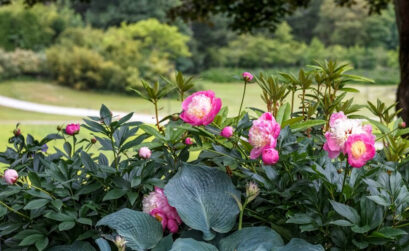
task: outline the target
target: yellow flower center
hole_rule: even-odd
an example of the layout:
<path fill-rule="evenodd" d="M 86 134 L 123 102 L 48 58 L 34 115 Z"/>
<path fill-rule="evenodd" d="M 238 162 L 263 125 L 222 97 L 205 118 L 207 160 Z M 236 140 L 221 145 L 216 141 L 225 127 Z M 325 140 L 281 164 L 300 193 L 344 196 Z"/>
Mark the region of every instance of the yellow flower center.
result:
<path fill-rule="evenodd" d="M 363 141 L 357 141 L 352 144 L 351 149 L 352 156 L 356 159 L 361 157 L 366 151 L 366 147 Z"/>
<path fill-rule="evenodd" d="M 155 218 L 160 222 L 162 222 L 163 218 L 162 220 L 162 217 L 157 214 L 156 213 Z"/>
<path fill-rule="evenodd" d="M 188 106 L 188 113 L 196 117 L 201 119 L 208 115 L 212 107 L 211 101 L 210 98 L 204 95 L 200 95 L 193 97 L 192 101 Z"/>

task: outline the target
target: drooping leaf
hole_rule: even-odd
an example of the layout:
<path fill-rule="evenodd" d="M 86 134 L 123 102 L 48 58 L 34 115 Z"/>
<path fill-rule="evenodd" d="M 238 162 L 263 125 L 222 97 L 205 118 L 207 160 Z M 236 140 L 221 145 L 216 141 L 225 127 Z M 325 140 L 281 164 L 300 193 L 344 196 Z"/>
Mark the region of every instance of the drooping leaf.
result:
<path fill-rule="evenodd" d="M 171 179 L 165 187 L 165 193 L 168 199 L 170 205 L 176 208 L 181 218 L 185 224 L 194 229 L 202 231 L 205 240 L 211 240 L 214 236 L 213 232 L 223 233 L 227 233 L 234 227 L 239 210 L 237 205 L 232 195 L 239 197 L 239 193 L 235 188 L 230 179 L 225 173 L 215 168 L 204 166 L 184 165 L 175 176 Z"/>
<path fill-rule="evenodd" d="M 287 245 L 280 247 L 276 247 L 271 250 L 274 251 L 324 251 L 325 249 L 320 245 L 315 245 L 311 244 L 306 241 L 302 239 L 296 238 L 294 238 L 290 240 L 290 241 Z"/>
<path fill-rule="evenodd" d="M 143 250 L 153 248 L 161 240 L 163 233 L 162 227 L 158 220 L 151 216 L 145 213 L 125 208 L 121 210 L 103 217 L 100 221 L 97 222 L 97 226 L 105 225 L 115 230 L 121 236 L 127 241 L 126 246 L 134 250 Z"/>
<path fill-rule="evenodd" d="M 220 242 L 219 247 L 220 251 L 237 251 L 260 250 L 272 250 L 273 247 L 277 247 L 285 245 L 282 239 L 274 230 L 267 227 L 251 227 L 249 228 L 244 228 L 224 238 Z"/>

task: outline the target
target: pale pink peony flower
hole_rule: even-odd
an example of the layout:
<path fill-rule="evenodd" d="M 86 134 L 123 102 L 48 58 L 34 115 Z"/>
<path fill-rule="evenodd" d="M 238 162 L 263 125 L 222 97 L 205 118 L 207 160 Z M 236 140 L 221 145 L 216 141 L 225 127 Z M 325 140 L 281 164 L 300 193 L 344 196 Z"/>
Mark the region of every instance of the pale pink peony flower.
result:
<path fill-rule="evenodd" d="M 268 165 L 272 165 L 277 163 L 279 159 L 279 154 L 277 150 L 275 148 L 271 147 L 265 147 L 262 152 L 262 160 L 264 164 Z"/>
<path fill-rule="evenodd" d="M 280 126 L 272 115 L 271 113 L 264 113 L 261 117 L 254 121 L 252 126 L 249 131 L 249 142 L 253 147 L 250 154 L 250 159 L 255 159 L 259 157 L 262 153 L 263 149 L 266 147 L 270 147 L 274 148 L 276 145 L 278 137 L 280 133 Z"/>
<path fill-rule="evenodd" d="M 188 97 L 183 101 L 182 106 L 183 110 L 180 117 L 183 121 L 190 124 L 194 126 L 204 125 L 208 125 L 212 122 L 219 111 L 220 111 L 222 103 L 220 98 L 215 98 L 215 93 L 210 90 L 206 91 L 200 91 L 193 94 Z"/>
<path fill-rule="evenodd" d="M 167 229 L 173 233 L 177 232 L 179 226 L 182 222 L 175 208 L 170 206 L 162 188 L 155 187 L 155 190 L 148 195 L 144 197 L 142 204 L 143 204 L 143 212 L 147 213 L 151 215 L 160 221 L 164 230 Z"/>
<path fill-rule="evenodd" d="M 248 72 L 244 72 L 242 75 L 243 79 L 247 82 L 249 82 L 253 79 L 253 75 L 252 74 Z"/>
<path fill-rule="evenodd" d="M 188 145 L 192 145 L 193 143 L 193 142 L 192 138 L 188 137 L 185 139 L 185 144 Z"/>
<path fill-rule="evenodd" d="M 138 155 L 139 153 L 139 157 L 146 159 L 149 159 L 151 156 L 151 150 L 147 147 L 141 147 L 139 150 Z"/>
<path fill-rule="evenodd" d="M 345 145 L 345 150 L 348 157 L 348 163 L 353 167 L 359 168 L 365 165 L 367 161 L 371 160 L 375 155 L 376 152 L 375 147 L 375 140 L 374 136 L 366 133 L 356 134 L 349 136 Z"/>
<path fill-rule="evenodd" d="M 66 134 L 70 135 L 74 135 L 79 133 L 80 129 L 80 124 L 76 123 L 78 124 L 70 123 L 72 124 L 68 124 L 65 129 Z"/>
<path fill-rule="evenodd" d="M 221 132 L 220 135 L 225 138 L 229 138 L 232 137 L 234 129 L 233 131 L 233 127 L 229 126 L 225 127 L 224 127 Z"/>
<path fill-rule="evenodd" d="M 11 185 L 16 183 L 18 179 L 19 176 L 18 175 L 17 171 L 13 169 L 8 169 L 4 171 L 4 179 L 6 182 L 7 183 Z"/>
<path fill-rule="evenodd" d="M 327 151 L 330 158 L 335 158 L 341 153 L 345 153 L 345 143 L 349 136 L 357 134 L 365 134 L 372 135 L 372 129 L 371 125 L 362 125 L 362 122 L 360 120 L 352 119 L 348 119 L 342 112 L 332 114 L 330 121 L 330 128 L 325 134 L 326 141 L 323 147 L 324 150 Z"/>

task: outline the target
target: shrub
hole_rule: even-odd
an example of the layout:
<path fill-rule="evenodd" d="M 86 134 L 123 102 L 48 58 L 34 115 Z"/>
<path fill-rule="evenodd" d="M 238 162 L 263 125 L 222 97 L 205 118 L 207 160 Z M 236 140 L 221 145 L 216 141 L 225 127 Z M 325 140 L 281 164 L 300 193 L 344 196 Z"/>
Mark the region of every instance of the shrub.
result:
<path fill-rule="evenodd" d="M 13 78 L 25 75 L 31 76 L 35 76 L 42 75 L 46 74 L 45 65 L 46 64 L 45 55 L 42 53 L 37 53 L 30 50 L 17 49 L 11 52 L 6 52 L 0 49 L 0 66 L 2 69 L 2 74 L 0 74 L 0 78 Z"/>
<path fill-rule="evenodd" d="M 126 86 L 124 72 L 117 66 L 113 62 L 104 60 L 104 58 L 94 51 L 84 48 L 75 46 L 71 48 L 61 47 L 56 46 L 46 50 L 48 67 L 51 73 L 60 84 L 72 87 L 76 89 L 92 89 L 115 90 L 124 90 L 125 84 Z"/>
<path fill-rule="evenodd" d="M 97 245 L 103 251 L 115 246 L 120 250 L 277 250 L 372 249 L 381 250 L 404 249 L 408 247 L 408 216 L 405 210 L 409 206 L 408 179 L 408 165 L 409 141 L 401 136 L 409 131 L 393 111 L 379 100 L 375 103 L 368 102 L 367 107 L 379 120 L 358 120 L 353 117 L 364 118 L 357 113 L 362 107 L 345 98 L 347 92 L 357 92 L 347 83 L 368 79 L 347 74 L 348 66 L 341 66 L 330 61 L 316 65 L 313 71 L 300 70 L 297 76 L 284 73 L 272 76 L 245 74 L 244 85 L 255 81 L 260 88 L 267 111 L 251 108 L 241 110 L 237 116 L 228 116 L 228 109 L 213 91 L 200 91 L 186 98 L 186 92 L 192 89 L 192 80 L 179 74 L 175 82 L 170 81 L 164 86 L 143 81 L 141 90 L 135 92 L 154 105 L 156 122 L 155 126 L 130 121 L 132 114 L 119 118 L 103 105 L 99 115 L 85 119 L 81 129 L 75 124 L 39 140 L 24 136 L 18 127 L 8 142 L 12 145 L 0 154 L 0 161 L 8 167 L 0 184 L 0 230 L 6 248 L 14 249 L 61 250 L 94 250 Z M 157 108 L 162 98 L 176 89 L 182 101 L 182 111 L 159 120 Z M 63 149 L 47 152 L 45 145 L 54 139 L 64 141 Z M 296 97 L 300 99 L 300 107 L 293 105 Z M 91 133 L 84 137 L 84 130 Z"/>

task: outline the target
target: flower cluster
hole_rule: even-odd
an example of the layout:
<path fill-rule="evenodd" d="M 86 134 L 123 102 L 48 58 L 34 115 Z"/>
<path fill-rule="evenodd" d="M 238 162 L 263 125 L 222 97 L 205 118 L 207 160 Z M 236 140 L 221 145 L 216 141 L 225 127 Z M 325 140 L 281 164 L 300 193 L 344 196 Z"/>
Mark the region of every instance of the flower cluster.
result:
<path fill-rule="evenodd" d="M 353 167 L 361 167 L 364 165 L 375 156 L 375 137 L 372 133 L 372 127 L 369 125 L 362 125 L 361 120 L 352 119 L 348 119 L 343 112 L 333 113 L 329 121 L 330 129 L 325 133 L 326 141 L 323 148 L 328 152 L 330 158 L 336 158 L 341 153 L 342 153 L 348 156 L 348 163 Z"/>
<path fill-rule="evenodd" d="M 249 142 L 253 147 L 250 153 L 250 158 L 255 159 L 262 155 L 262 159 L 265 164 L 270 165 L 277 163 L 279 159 L 279 155 L 277 150 L 275 148 L 277 143 L 277 139 L 280 133 L 280 126 L 275 119 L 271 113 L 267 112 L 262 115 L 261 117 L 254 121 L 252 126 L 249 131 Z"/>
<path fill-rule="evenodd" d="M 162 188 L 155 187 L 155 190 L 153 191 L 143 199 L 143 211 L 149 214 L 154 217 L 160 221 L 164 230 L 167 228 L 170 232 L 175 233 L 178 231 L 179 226 L 182 222 L 175 208 L 170 206 Z"/>

